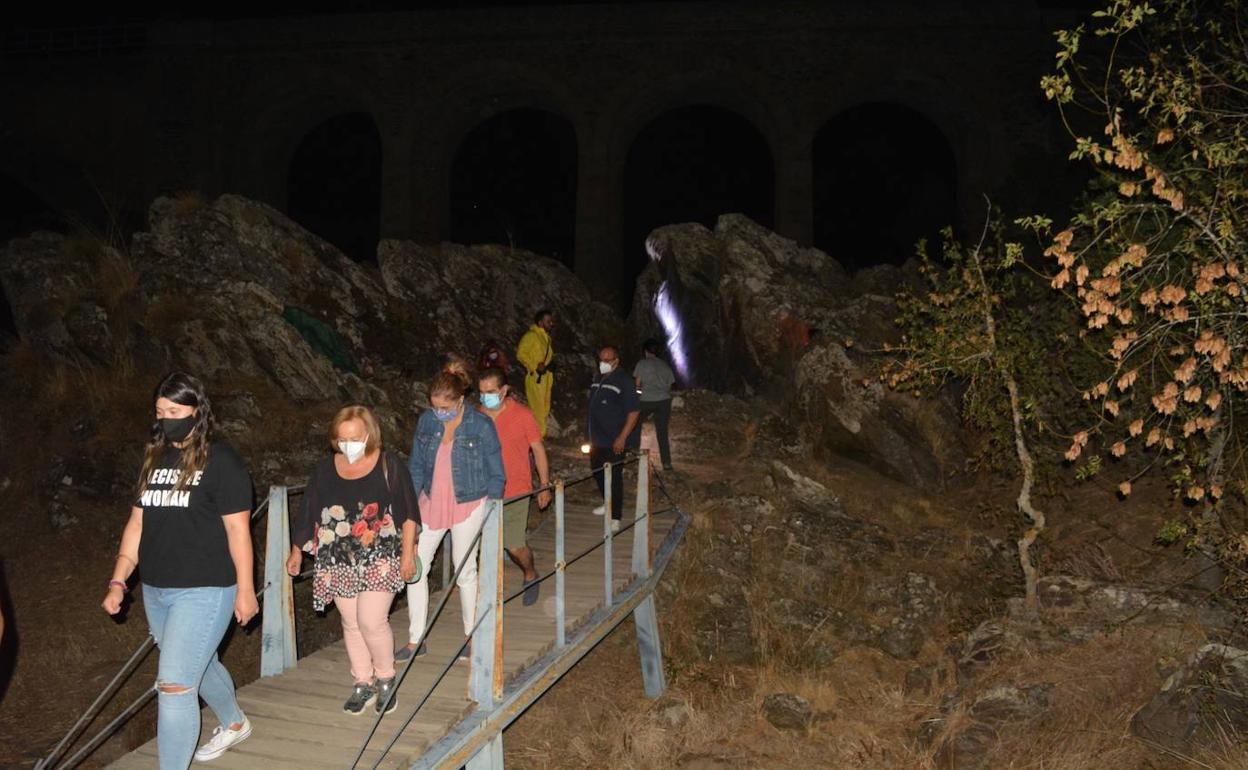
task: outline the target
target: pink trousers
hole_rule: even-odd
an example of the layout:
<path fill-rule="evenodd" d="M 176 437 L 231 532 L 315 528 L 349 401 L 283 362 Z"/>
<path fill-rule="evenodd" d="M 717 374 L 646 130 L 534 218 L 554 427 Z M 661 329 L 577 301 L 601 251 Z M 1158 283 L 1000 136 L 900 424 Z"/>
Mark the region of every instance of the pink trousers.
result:
<path fill-rule="evenodd" d="M 357 683 L 371 683 L 374 678 L 389 678 L 395 676 L 395 668 L 393 635 L 389 620 L 389 610 L 394 597 L 392 592 L 365 591 L 352 598 L 335 597 L 334 601 L 341 617 L 345 646 L 351 666 L 351 673 Z"/>

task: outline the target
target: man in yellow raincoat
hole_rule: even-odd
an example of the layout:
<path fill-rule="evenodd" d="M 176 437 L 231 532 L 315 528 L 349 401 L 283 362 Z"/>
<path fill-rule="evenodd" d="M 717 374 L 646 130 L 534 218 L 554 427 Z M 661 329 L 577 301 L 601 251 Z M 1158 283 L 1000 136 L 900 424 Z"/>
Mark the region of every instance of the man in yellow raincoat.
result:
<path fill-rule="evenodd" d="M 529 407 L 537 421 L 541 436 L 545 438 L 547 431 L 547 418 L 550 411 L 554 377 L 552 362 L 553 356 L 550 333 L 554 326 L 553 311 L 543 308 L 535 314 L 534 323 L 520 340 L 516 352 L 516 358 L 525 369 L 525 394 Z"/>

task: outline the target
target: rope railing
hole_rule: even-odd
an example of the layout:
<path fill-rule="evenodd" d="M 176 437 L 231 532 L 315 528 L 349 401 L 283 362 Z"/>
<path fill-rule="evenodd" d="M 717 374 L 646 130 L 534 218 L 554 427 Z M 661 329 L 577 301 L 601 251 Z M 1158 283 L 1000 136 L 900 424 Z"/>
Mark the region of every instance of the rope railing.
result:
<path fill-rule="evenodd" d="M 155 645 L 155 638 L 149 634 L 106 685 L 69 730 L 46 756 L 36 762 L 32 770 L 51 770 L 60 755 L 77 741 L 103 708 L 128 680 Z M 148 689 L 98 732 L 81 748 L 58 765 L 56 770 L 67 770 L 74 767 L 89 755 L 156 695 L 156 688 Z M 251 513 L 249 520 L 253 525 L 269 509 L 270 498 L 264 498 Z M 270 587 L 271 583 L 266 583 L 257 593 L 257 599 L 262 602 L 265 591 Z M 305 579 L 312 574 L 310 569 L 292 579 L 299 580 Z M 286 488 L 295 493 L 304 490 L 305 484 Z"/>
<path fill-rule="evenodd" d="M 495 528 L 490 538 L 496 564 L 493 573 L 498 601 L 478 602 L 478 615 L 469 633 L 384 748 L 372 768 L 376 770 L 485 624 L 490 626 L 490 635 L 501 634 L 501 607 L 524 594 L 525 587 L 503 597 L 502 593 L 501 544 L 501 521 L 503 505 L 554 491 L 553 516 L 548 515 L 533 532 L 555 519 L 555 566 L 528 584 L 541 583 L 556 578 L 556 648 L 564 647 L 568 635 L 565 607 L 566 569 L 595 552 L 604 549 L 604 601 L 609 607 L 613 601 L 613 539 L 644 524 L 634 539 L 634 575 L 649 569 L 649 529 L 652 518 L 679 512 L 658 472 L 650 467 L 648 453 L 627 455 L 620 463 L 607 463 L 569 481 L 558 480 L 519 495 L 487 502 L 489 509 L 466 552 L 471 554 L 484 540 L 487 524 Z M 268 513 L 269 529 L 265 563 L 266 579 L 256 596 L 264 606 L 262 677 L 294 666 L 293 610 L 290 592 L 291 584 L 312 576 L 313 568 L 291 577 L 284 572 L 284 554 L 289 551 L 288 496 L 304 491 L 306 484 L 272 487 L 270 495 L 258 504 L 249 518 L 252 524 Z M 638 473 L 638 508 L 632 520 L 613 532 L 609 514 L 603 514 L 603 537 L 570 558 L 564 556 L 564 506 L 566 489 L 591 480 L 600 472 L 604 474 L 605 506 L 611 508 L 612 475 L 633 464 L 646 470 Z M 34 770 L 51 770 L 61 754 L 72 747 L 155 646 L 155 639 L 149 634 L 48 755 L 34 764 Z M 89 756 L 157 694 L 154 686 L 147 689 L 68 758 L 55 765 L 56 770 L 70 770 Z M 450 569 L 449 548 L 443 548 L 443 591 L 436 608 L 415 644 L 423 643 L 441 616 L 467 559 Z M 489 672 L 495 695 L 502 694 L 502 645 L 492 643 L 493 659 L 480 658 Z M 648 479 L 652 474 L 658 481 L 658 489 L 670 506 L 650 513 L 648 503 Z M 375 718 L 350 767 L 357 767 L 386 714 L 384 709 Z M 412 656 L 399 671 L 393 691 L 395 697 L 416 658 Z M 278 611 L 264 597 L 275 585 L 281 588 Z M 475 697 L 478 702 L 493 700 L 479 685 Z M 285 660 L 272 661 L 269 648 L 285 653 Z M 278 644 L 271 644 L 271 635 L 282 635 Z M 494 622 L 486 623 L 490 612 L 495 613 Z M 277 555 L 281 564 L 271 563 Z"/>
<path fill-rule="evenodd" d="M 471 554 L 480 545 L 487 526 L 493 521 L 496 526 L 501 526 L 498 520 L 502 515 L 504 505 L 521 500 L 532 499 L 544 491 L 554 491 L 557 505 L 561 507 L 565 489 L 570 484 L 578 484 L 593 478 L 598 471 L 592 469 L 588 473 L 569 482 L 557 481 L 508 498 L 487 503 L 489 508 L 465 553 Z M 398 741 L 436 687 L 445 677 L 485 619 L 485 615 L 480 612 L 471 631 L 446 664 L 442 672 L 419 701 L 416 707 L 394 733 L 381 755 L 373 766 L 374 770 Z M 414 644 L 419 648 L 439 619 L 449 600 L 451 586 L 456 583 L 466 563 L 467 559 L 455 566 L 453 576 L 444 583 L 444 589 L 434 612 Z M 384 708 L 376 715 L 368 734 L 362 742 L 351 765 L 352 770 L 357 767 L 386 713 Z M 397 695 L 408 672 L 416 658 L 412 655 L 397 674 L 393 695 Z M 600 541 L 575 557 L 573 562 L 591 553 L 610 539 L 609 535 L 605 541 Z M 562 562 L 535 582 L 541 582 L 566 568 Z M 639 462 L 643 457 L 635 454 L 616 466 L 621 467 Z M 504 603 L 524 593 L 522 589 L 505 599 Z M 496 579 L 501 582 L 502 574 L 500 569 Z M 636 520 L 627 527 L 636 525 Z"/>
<path fill-rule="evenodd" d="M 526 586 L 556 577 L 556 647 L 563 647 L 566 643 L 565 591 L 563 581 L 567 568 L 600 549 L 604 549 L 604 583 L 605 603 L 609 606 L 613 602 L 612 539 L 644 524 L 647 532 L 653 517 L 678 511 L 674 504 L 652 514 L 648 508 L 648 486 L 646 482 L 650 471 L 648 453 L 627 456 L 621 463 L 607 463 L 570 482 L 559 480 L 519 495 L 493 502 L 465 553 L 471 553 L 479 546 L 488 525 L 501 526 L 498 520 L 505 504 L 534 497 L 544 491 L 553 490 L 555 494 L 556 548 L 556 564 L 552 569 L 501 600 L 505 604 L 524 594 Z M 604 536 L 570 558 L 565 558 L 563 551 L 565 489 L 569 486 L 588 481 L 601 471 L 604 475 L 605 508 L 611 508 L 612 474 L 633 463 L 646 470 L 638 474 L 638 507 L 632 521 L 616 530 L 612 529 L 609 513 L 604 511 L 603 520 Z M 471 631 L 418 701 L 416 706 L 394 732 L 371 769 L 376 770 L 398 741 L 481 627 L 491 608 L 478 606 L 478 616 Z M 416 643 L 419 648 L 439 619 L 451 593 L 449 588 L 457 579 L 465 563 L 456 566 L 451 582 L 447 583 L 437 608 Z M 352 770 L 358 766 L 377 730 L 385 713 L 383 709 L 375 718 L 351 765 Z M 501 685 L 502 645 L 495 644 L 492 675 L 498 674 Z M 396 696 L 408 671 L 415 660 L 415 655 L 407 661 L 397 676 L 394 692 Z M 645 556 L 645 567 L 649 565 L 649 536 L 641 541 Z M 673 502 L 665 487 L 660 486 L 661 493 L 669 503 Z M 503 576 L 500 568 L 495 578 L 501 588 Z M 639 567 L 635 540 L 634 568 Z M 488 554 L 482 553 L 480 557 L 484 565 Z"/>

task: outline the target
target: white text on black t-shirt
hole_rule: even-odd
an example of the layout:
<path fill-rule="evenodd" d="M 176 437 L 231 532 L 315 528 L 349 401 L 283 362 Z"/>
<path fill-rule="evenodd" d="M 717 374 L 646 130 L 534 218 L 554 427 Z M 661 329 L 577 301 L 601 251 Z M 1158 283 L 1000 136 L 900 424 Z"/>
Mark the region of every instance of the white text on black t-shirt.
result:
<path fill-rule="evenodd" d="M 160 468 L 153 471 L 148 482 L 149 488 L 144 491 L 140 497 L 139 503 L 140 507 L 156 506 L 161 507 L 176 507 L 187 508 L 190 504 L 190 489 L 181 490 L 169 489 L 162 490 L 150 489 L 150 485 L 163 484 L 171 484 L 176 486 L 181 476 L 181 469 L 175 468 Z M 195 471 L 189 486 L 199 486 L 203 476 L 203 470 Z"/>

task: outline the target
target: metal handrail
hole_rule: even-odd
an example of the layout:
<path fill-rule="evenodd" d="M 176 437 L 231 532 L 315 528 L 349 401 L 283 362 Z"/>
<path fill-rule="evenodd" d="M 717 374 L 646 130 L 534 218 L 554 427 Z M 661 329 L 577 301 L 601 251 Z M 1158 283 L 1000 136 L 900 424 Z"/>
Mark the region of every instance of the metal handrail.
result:
<path fill-rule="evenodd" d="M 618 536 L 628 531 L 647 518 L 655 518 L 660 516 L 679 512 L 679 509 L 674 506 L 658 511 L 652 512 L 621 527 L 619 531 L 613 533 L 613 536 Z M 570 559 L 566 559 L 563 564 L 565 569 L 604 545 L 606 541 L 605 536 L 603 539 L 596 541 L 594 545 L 590 546 L 584 551 Z M 561 571 L 557 568 L 543 574 L 539 572 L 539 577 L 531 581 L 526 581 L 526 585 L 541 584 Z M 522 587 L 505 598 L 504 602 L 509 602 L 523 595 L 526 589 Z"/>
<path fill-rule="evenodd" d="M 33 770 L 49 770 L 58 756 L 75 741 L 155 645 L 154 637 L 149 635 L 48 755 L 36 762 Z M 610 472 L 642 461 L 646 455 L 631 453 L 618 463 L 605 463 L 570 481 L 558 480 L 523 493 L 494 502 L 490 509 L 500 516 L 504 504 L 536 496 L 545 491 L 555 491 L 561 498 L 563 489 L 583 483 L 601 472 L 608 474 L 607 494 L 610 495 Z M 156 695 L 155 687 L 147 690 L 92 737 L 86 744 L 60 764 L 56 770 L 69 770 L 87 757 Z M 679 510 L 674 505 L 661 511 L 647 513 L 622 526 L 619 532 L 611 532 L 604 515 L 604 537 L 573 557 L 559 562 L 551 571 L 541 575 L 534 582 L 541 583 L 553 576 L 561 578 L 565 569 L 598 549 L 609 545 L 614 535 L 626 532 L 649 518 Z M 390 741 L 374 768 L 380 764 L 453 665 L 473 637 L 470 633 L 402 726 Z M 446 606 L 453 586 L 466 563 L 467 558 L 455 568 L 452 578 L 444 581 L 444 591 L 436 609 L 417 642 L 423 642 Z M 351 767 L 355 768 L 384 717 L 384 712 L 377 716 Z M 271 497 L 266 497 L 252 511 L 248 521 L 253 524 L 270 509 Z M 488 512 L 466 552 L 471 553 L 480 543 L 486 522 L 491 518 Z M 394 690 L 396 694 L 414 660 L 414 656 L 407 661 L 398 677 Z M 306 491 L 306 483 L 284 487 L 287 494 Z M 309 578 L 315 570 L 309 569 L 291 578 L 292 582 Z M 560 612 L 557 639 L 562 641 L 565 630 L 563 617 Z M 656 470 L 661 492 L 671 503 L 672 499 Z M 257 593 L 257 599 L 263 602 L 263 595 L 274 583 L 268 582 Z M 523 594 L 524 588 L 502 599 L 504 604 Z M 484 620 L 484 616 L 473 625 L 473 633 Z"/>
<path fill-rule="evenodd" d="M 149 634 L 69 730 L 46 756 L 36 762 L 32 770 L 47 770 L 52 767 L 58 756 L 76 741 L 85 729 L 124 684 L 155 645 L 155 638 Z M 155 688 L 151 688 L 132 703 L 90 739 L 83 747 L 59 764 L 57 770 L 68 770 L 83 760 L 156 694 Z M 248 522 L 254 524 L 270 505 L 267 496 L 253 511 Z M 261 601 L 270 584 L 266 584 L 257 593 L 257 600 Z M 311 574 L 310 569 L 292 579 L 301 581 Z M 297 492 L 304 490 L 307 485 L 295 485 L 287 489 Z"/>
<path fill-rule="evenodd" d="M 429 632 L 436 623 L 449 600 L 451 592 L 450 587 L 456 583 L 463 569 L 471 559 L 465 558 L 455 567 L 453 576 L 444 588 L 435 611 L 416 641 L 417 650 L 426 639 Z M 356 756 L 351 765 L 352 770 L 356 767 L 386 713 L 383 707 L 377 714 L 368 734 L 362 742 Z M 465 553 L 470 555 L 480 542 L 486 524 L 495 510 L 501 515 L 502 505 L 496 505 L 489 508 Z M 413 654 L 405 663 L 401 671 L 397 673 L 392 697 L 396 696 L 407 674 L 417 656 Z M 459 654 L 471 638 L 469 633 L 465 642 L 452 657 L 448 666 L 453 665 Z M 481 622 L 479 618 L 473 626 L 474 632 Z M 394 741 L 382 754 L 383 759 Z M 412 715 L 413 719 L 416 711 Z"/>
<path fill-rule="evenodd" d="M 556 481 L 548 484 L 508 498 L 504 498 L 488 510 L 465 553 L 471 554 L 480 544 L 485 527 L 492 514 L 501 516 L 503 505 L 519 500 L 530 499 L 544 491 L 551 490 L 558 492 L 560 486 L 566 487 L 567 483 Z M 436 609 L 415 643 L 417 648 L 424 642 L 447 604 L 451 593 L 450 587 L 455 585 L 468 559 L 464 559 L 454 569 L 454 574 L 445 583 L 443 592 Z M 378 764 L 382 761 L 414 718 L 433 691 L 431 686 L 429 691 L 419 702 L 417 707 L 397 730 L 378 760 Z M 385 713 L 384 708 L 376 716 L 368 734 L 362 742 L 351 765 L 352 770 L 357 766 L 378 728 Z M 435 681 L 433 688 L 443 679 L 467 645 L 472 636 L 471 632 L 460 647 L 450 659 L 442 674 Z M 396 674 L 396 681 L 392 692 L 396 696 L 415 658 L 414 654 L 405 663 L 401 671 Z M 597 471 L 591 469 L 589 473 L 574 480 L 571 484 L 577 484 L 593 477 Z M 639 461 L 640 456 L 633 456 L 618 465 L 623 465 Z M 479 618 L 474 624 L 473 632 L 480 626 L 483 619 Z M 586 553 L 590 552 L 598 546 L 593 546 Z"/>
<path fill-rule="evenodd" d="M 606 486 L 609 506 L 611 471 L 649 459 L 645 454 L 630 454 L 618 463 L 606 463 L 569 482 L 559 480 L 497 502 L 482 520 L 466 553 L 471 553 L 479 544 L 491 513 L 501 516 L 504 504 L 533 497 L 548 489 L 556 492 L 557 504 L 562 505 L 563 490 L 569 485 L 575 485 L 592 478 L 599 472 L 607 473 Z M 609 546 L 612 539 L 655 516 L 678 511 L 673 505 L 658 512 L 647 512 L 635 518 L 617 532 L 610 530 L 609 518 L 604 512 L 604 537 L 571 558 L 560 560 L 551 571 L 531 582 L 542 582 L 553 576 L 561 576 L 568 567 L 602 547 Z M 393 734 L 371 769 L 376 770 L 450 670 L 484 619 L 483 615 L 476 620 L 471 631 L 418 702 L 415 708 Z M 456 568 L 454 576 L 446 585 L 438 606 L 416 643 L 417 647 L 424 641 L 439 618 L 450 597 L 450 587 L 454 585 L 468 559 L 464 559 Z M 351 770 L 355 769 L 376 732 L 385 713 L 383 709 L 375 718 L 351 765 Z M 412 656 L 397 675 L 393 692 L 396 696 L 405 676 L 416 659 Z M 560 612 L 557 636 L 561 642 L 565 630 L 563 617 Z M 521 589 L 503 599 L 504 604 L 523 594 L 525 588 Z M 611 573 L 608 565 L 606 576 L 608 596 L 610 596 Z M 665 487 L 661 486 L 662 495 L 673 502 Z M 501 571 L 496 580 L 504 580 Z"/>

